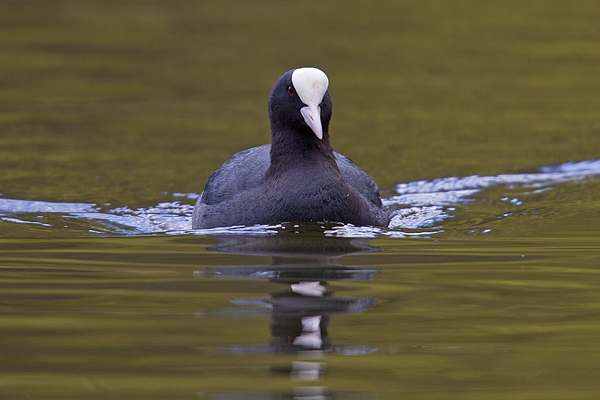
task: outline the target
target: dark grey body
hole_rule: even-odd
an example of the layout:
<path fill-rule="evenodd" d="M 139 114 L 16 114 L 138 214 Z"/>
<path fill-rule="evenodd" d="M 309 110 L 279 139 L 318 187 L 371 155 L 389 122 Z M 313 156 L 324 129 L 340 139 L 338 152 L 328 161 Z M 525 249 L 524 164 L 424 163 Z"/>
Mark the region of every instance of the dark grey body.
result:
<path fill-rule="evenodd" d="M 332 104 L 329 92 L 325 92 L 316 109 L 319 114 L 311 116 L 311 121 L 319 120 L 322 136 L 309 127 L 301 112 L 307 108 L 300 98 L 293 83 L 293 69 L 277 79 L 270 96 L 268 105 L 272 144 L 252 148 L 235 154 L 210 176 L 204 190 L 193 211 L 192 225 L 194 229 L 242 225 L 268 224 L 289 221 L 324 221 L 348 223 L 356 225 L 387 226 L 390 214 L 383 208 L 376 183 L 349 159 L 333 151 L 330 143 L 328 129 L 332 111 Z M 317 81 L 305 81 L 300 83 L 305 90 Z"/>
<path fill-rule="evenodd" d="M 271 145 L 267 144 L 236 153 L 211 175 L 201 196 L 197 201 L 193 212 L 192 225 L 194 229 L 225 226 L 263 224 L 287 221 L 336 221 L 361 225 L 387 226 L 389 219 L 388 212 L 383 209 L 376 183 L 361 169 L 348 158 L 335 152 L 335 160 L 339 169 L 338 173 L 332 168 L 312 163 L 299 163 L 298 168 L 289 168 L 284 175 L 271 180 L 266 176 L 270 165 L 270 153 Z"/>

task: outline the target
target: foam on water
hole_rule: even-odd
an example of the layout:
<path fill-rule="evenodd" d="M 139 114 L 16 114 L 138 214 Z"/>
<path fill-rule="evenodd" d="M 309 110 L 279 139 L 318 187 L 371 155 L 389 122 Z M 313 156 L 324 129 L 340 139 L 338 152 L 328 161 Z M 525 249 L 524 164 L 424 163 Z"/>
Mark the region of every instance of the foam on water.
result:
<path fill-rule="evenodd" d="M 430 235 L 443 231 L 442 222 L 451 217 L 456 206 L 473 201 L 475 195 L 491 187 L 503 186 L 511 190 L 526 189 L 522 194 L 541 193 L 560 183 L 582 181 L 591 176 L 600 175 L 600 160 L 589 160 L 544 167 L 537 172 L 521 174 L 506 174 L 495 176 L 484 176 L 452 177 L 398 184 L 394 189 L 397 194 L 383 199 L 384 205 L 395 213 L 388 229 L 338 224 L 318 224 L 317 228 L 327 236 L 372 238 L 379 237 L 397 237 Z M 47 230 L 49 234 L 59 229 L 68 229 L 74 234 L 82 236 L 93 235 L 139 235 L 162 234 L 233 235 L 272 235 L 282 231 L 293 232 L 299 226 L 288 224 L 260 225 L 248 227 L 240 226 L 199 230 L 191 230 L 191 217 L 193 206 L 185 201 L 193 202 L 200 194 L 194 193 L 173 193 L 174 201 L 160 203 L 154 206 L 136 209 L 121 207 L 105 211 L 99 205 L 88 203 L 51 202 L 0 198 L 0 226 L 4 225 L 0 232 L 4 236 L 10 236 L 10 225 L 28 225 Z M 497 199 L 513 206 L 520 206 L 524 202 L 517 197 L 505 196 Z"/>

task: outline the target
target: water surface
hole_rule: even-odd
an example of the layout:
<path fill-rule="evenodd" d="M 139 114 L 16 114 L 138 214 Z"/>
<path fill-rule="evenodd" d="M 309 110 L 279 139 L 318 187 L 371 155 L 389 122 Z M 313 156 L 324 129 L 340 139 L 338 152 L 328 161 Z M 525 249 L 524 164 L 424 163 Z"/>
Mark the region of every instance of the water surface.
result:
<path fill-rule="evenodd" d="M 35 0 L 0 4 L 0 398 L 396 399 L 405 397 L 428 399 L 595 399 L 600 388 L 600 297 L 599 293 L 600 225 L 600 31 L 596 29 L 600 8 L 595 2 L 477 2 L 473 1 L 321 2 L 92 2 Z M 386 206 L 398 213 L 389 227 L 369 228 L 327 223 L 234 227 L 195 231 L 189 225 L 192 206 L 210 173 L 234 152 L 269 141 L 266 102 L 272 83 L 287 69 L 308 64 L 328 72 L 334 104 L 332 144 L 371 174 L 380 186 Z"/>

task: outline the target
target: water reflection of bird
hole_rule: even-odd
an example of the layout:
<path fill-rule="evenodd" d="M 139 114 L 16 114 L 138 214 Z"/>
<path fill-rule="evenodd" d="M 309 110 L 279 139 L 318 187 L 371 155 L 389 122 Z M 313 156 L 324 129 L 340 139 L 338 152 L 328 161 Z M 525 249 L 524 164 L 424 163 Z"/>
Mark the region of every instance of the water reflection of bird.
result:
<path fill-rule="evenodd" d="M 361 225 L 384 226 L 389 223 L 389 214 L 383 207 L 377 186 L 371 177 L 345 156 L 333 151 L 329 139 L 328 129 L 332 111 L 332 103 L 328 88 L 328 78 L 321 70 L 314 68 L 300 68 L 287 72 L 277 80 L 269 98 L 269 114 L 271 126 L 272 143 L 242 151 L 234 155 L 211 175 L 202 194 L 194 207 L 192 223 L 194 229 L 238 225 L 266 224 L 287 221 L 331 221 Z"/>
<path fill-rule="evenodd" d="M 260 236 L 246 235 L 229 235 L 218 237 L 219 243 L 207 248 L 208 251 L 246 256 L 271 257 L 271 264 L 228 266 L 217 266 L 194 273 L 200 278 L 266 279 L 284 285 L 284 289 L 273 292 L 267 297 L 234 298 L 230 301 L 238 307 L 205 310 L 197 314 L 200 318 L 213 317 L 243 318 L 270 317 L 270 339 L 268 344 L 234 344 L 217 347 L 219 353 L 231 355 L 297 354 L 299 359 L 286 366 L 280 358 L 268 369 L 272 375 L 287 375 L 293 381 L 308 383 L 324 380 L 328 367 L 324 357 L 329 353 L 354 356 L 379 353 L 379 347 L 371 345 L 339 344 L 334 345 L 328 331 L 332 317 L 337 314 L 365 312 L 377 302 L 377 298 L 359 297 L 336 297 L 328 288 L 327 281 L 369 281 L 378 270 L 371 267 L 347 267 L 337 260 L 346 255 L 376 252 L 382 249 L 368 243 L 368 238 L 349 238 L 327 237 L 317 229 L 320 224 L 305 223 L 305 229 L 300 236 L 288 230 L 279 231 L 277 235 Z M 357 392 L 332 392 L 320 382 L 318 386 L 296 386 L 291 394 L 264 392 L 237 392 L 209 393 L 210 399 L 323 399 L 375 399 L 373 393 Z M 234 333 L 244 338 L 247 333 L 245 324 L 233 324 Z M 174 239 L 178 242 L 190 243 L 198 241 L 199 237 Z M 243 286 L 246 293 L 253 286 L 248 284 Z M 355 324 L 349 324 L 344 328 L 352 329 Z M 216 283 L 213 290 L 219 290 Z"/>
<path fill-rule="evenodd" d="M 377 247 L 370 245 L 366 239 L 332 238 L 313 232 L 307 232 L 303 235 L 295 235 L 284 232 L 274 236 L 220 236 L 220 243 L 206 249 L 229 254 L 261 256 L 272 256 L 272 264 L 211 267 L 199 272 L 195 276 L 209 278 L 265 279 L 287 285 L 287 289 L 275 292 L 268 297 L 237 298 L 231 301 L 244 309 L 234 309 L 212 310 L 211 315 L 235 317 L 271 316 L 271 344 L 265 348 L 233 346 L 228 350 L 237 354 L 249 352 L 262 351 L 281 353 L 315 350 L 363 353 L 373 350 L 348 346 L 334 350 L 327 329 L 332 315 L 342 313 L 363 313 L 378 301 L 374 298 L 352 297 L 336 297 L 327 287 L 327 281 L 369 281 L 379 270 L 371 267 L 349 267 L 339 263 L 337 259 L 345 255 L 379 251 Z M 259 312 L 255 307 L 260 307 L 264 312 Z"/>

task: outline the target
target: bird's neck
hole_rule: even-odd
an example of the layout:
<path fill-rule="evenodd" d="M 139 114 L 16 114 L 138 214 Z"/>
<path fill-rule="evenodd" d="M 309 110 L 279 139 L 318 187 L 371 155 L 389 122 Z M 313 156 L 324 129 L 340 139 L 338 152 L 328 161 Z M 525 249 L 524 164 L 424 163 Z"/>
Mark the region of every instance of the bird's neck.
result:
<path fill-rule="evenodd" d="M 329 136 L 328 131 L 324 130 L 322 139 L 318 139 L 309 129 L 302 131 L 287 129 L 278 129 L 272 136 L 271 152 L 270 154 L 271 164 L 269 170 L 269 174 L 274 174 L 292 169 L 302 168 L 307 169 L 315 167 L 323 169 L 330 169 L 339 172 L 332 147 L 329 140 Z"/>

